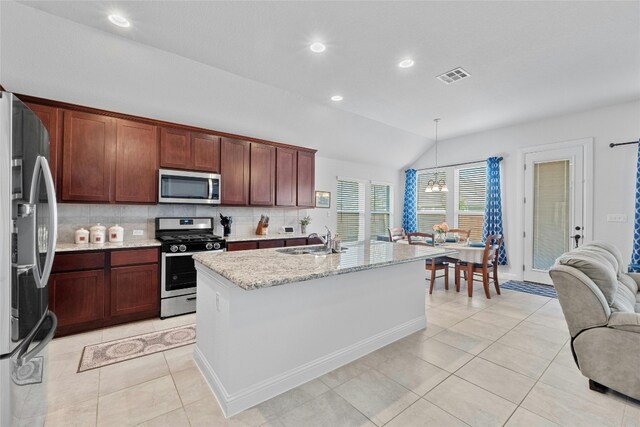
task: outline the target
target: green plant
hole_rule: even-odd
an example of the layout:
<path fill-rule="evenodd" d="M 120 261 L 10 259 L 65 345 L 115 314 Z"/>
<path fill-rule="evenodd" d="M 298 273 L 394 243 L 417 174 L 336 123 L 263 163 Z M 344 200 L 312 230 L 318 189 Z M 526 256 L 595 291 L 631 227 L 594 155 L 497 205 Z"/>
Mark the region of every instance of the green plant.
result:
<path fill-rule="evenodd" d="M 311 220 L 312 220 L 310 216 L 307 215 L 299 221 L 300 225 L 306 226 L 306 225 L 310 224 Z"/>

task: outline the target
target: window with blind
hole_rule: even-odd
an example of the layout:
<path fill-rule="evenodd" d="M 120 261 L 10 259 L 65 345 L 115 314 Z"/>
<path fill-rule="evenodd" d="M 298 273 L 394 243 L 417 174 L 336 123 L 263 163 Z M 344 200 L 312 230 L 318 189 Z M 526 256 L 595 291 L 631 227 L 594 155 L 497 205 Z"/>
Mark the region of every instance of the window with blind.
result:
<path fill-rule="evenodd" d="M 445 171 L 431 172 L 433 171 L 424 171 L 417 174 L 417 231 L 422 232 L 433 232 L 433 225 L 441 223 L 446 221 L 447 194 L 450 192 L 425 192 L 429 181 L 435 181 L 436 183 L 442 180 L 446 183 L 447 179 L 447 175 Z"/>
<path fill-rule="evenodd" d="M 337 214 L 337 232 L 341 237 L 343 241 L 353 241 L 364 240 L 365 230 L 365 221 L 364 223 L 365 212 L 364 183 L 358 181 L 339 179 L 337 185 L 337 200 L 336 204 Z"/>
<path fill-rule="evenodd" d="M 386 236 L 391 225 L 391 186 L 386 184 L 372 183 L 370 185 L 370 233 L 372 240 L 378 235 Z"/>
<path fill-rule="evenodd" d="M 482 232 L 484 216 L 486 189 L 486 165 L 479 165 L 473 167 L 458 169 L 455 171 L 456 175 L 456 183 L 455 218 L 456 228 L 467 230 L 471 230 L 470 240 L 480 241 L 482 238 Z"/>

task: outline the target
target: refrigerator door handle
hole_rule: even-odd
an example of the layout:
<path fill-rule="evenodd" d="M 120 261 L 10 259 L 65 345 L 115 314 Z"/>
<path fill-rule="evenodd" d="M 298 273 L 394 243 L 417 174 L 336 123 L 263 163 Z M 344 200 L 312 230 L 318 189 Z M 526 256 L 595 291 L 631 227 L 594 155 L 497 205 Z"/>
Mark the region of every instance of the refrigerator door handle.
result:
<path fill-rule="evenodd" d="M 47 194 L 47 198 L 49 210 L 49 218 L 50 222 L 48 232 L 47 253 L 44 265 L 41 274 L 34 274 L 35 281 L 38 288 L 42 288 L 46 287 L 51 271 L 55 254 L 55 250 L 57 239 L 57 205 L 55 187 L 53 179 L 47 159 L 42 156 L 38 156 L 34 170 L 34 178 L 32 183 L 30 199 L 32 204 L 37 204 L 39 195 L 37 186 L 38 178 L 41 169 L 44 178 L 44 182 Z M 34 260 L 39 258 L 39 249 L 38 245 L 34 245 L 35 256 Z M 34 220 L 34 226 L 36 229 L 34 235 L 38 236 L 37 224 Z"/>
<path fill-rule="evenodd" d="M 19 348 L 15 361 L 17 366 L 22 366 L 28 363 L 32 359 L 51 342 L 56 332 L 58 323 L 57 316 L 49 310 L 38 327 L 34 329 L 35 332 L 23 341 L 23 344 Z M 47 318 L 51 319 L 51 327 L 44 338 L 31 350 L 27 351 L 43 324 L 45 324 Z"/>

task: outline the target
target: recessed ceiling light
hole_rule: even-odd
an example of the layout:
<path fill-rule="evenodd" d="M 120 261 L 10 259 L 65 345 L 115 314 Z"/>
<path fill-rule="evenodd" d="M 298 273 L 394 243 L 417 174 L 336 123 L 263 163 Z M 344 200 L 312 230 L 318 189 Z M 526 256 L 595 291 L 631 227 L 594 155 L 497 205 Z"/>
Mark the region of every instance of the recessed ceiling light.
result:
<path fill-rule="evenodd" d="M 398 67 L 403 68 L 409 68 L 413 66 L 415 62 L 411 59 L 405 59 L 398 63 Z"/>
<path fill-rule="evenodd" d="M 120 15 L 116 14 L 112 14 L 108 16 L 109 21 L 113 24 L 117 26 L 125 28 L 130 26 L 130 22 L 124 17 Z"/>
<path fill-rule="evenodd" d="M 331 100 L 336 102 L 341 101 L 343 100 L 343 96 L 339 95 L 335 95 L 331 97 Z"/>
<path fill-rule="evenodd" d="M 318 42 L 314 42 L 316 43 L 311 44 L 309 48 L 312 51 L 315 53 L 321 53 L 325 51 L 326 50 L 326 46 L 322 43 Z"/>

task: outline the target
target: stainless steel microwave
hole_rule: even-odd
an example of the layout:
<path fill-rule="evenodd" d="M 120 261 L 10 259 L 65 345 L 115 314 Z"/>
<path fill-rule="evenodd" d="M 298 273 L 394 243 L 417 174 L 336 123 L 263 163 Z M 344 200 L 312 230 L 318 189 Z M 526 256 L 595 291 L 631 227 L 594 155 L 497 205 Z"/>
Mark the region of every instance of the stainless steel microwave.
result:
<path fill-rule="evenodd" d="M 163 169 L 159 169 L 159 195 L 158 199 L 159 203 L 180 203 L 203 204 L 220 204 L 221 178 L 219 174 L 175 170 Z"/>

